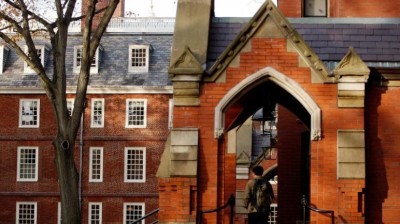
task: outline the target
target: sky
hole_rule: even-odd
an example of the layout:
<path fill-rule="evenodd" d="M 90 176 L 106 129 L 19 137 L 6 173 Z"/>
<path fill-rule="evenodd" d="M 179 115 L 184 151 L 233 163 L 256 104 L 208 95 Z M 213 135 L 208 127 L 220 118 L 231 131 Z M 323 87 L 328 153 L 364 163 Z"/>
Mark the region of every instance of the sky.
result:
<path fill-rule="evenodd" d="M 152 1 L 154 15 L 157 17 L 174 17 L 176 12 L 176 6 L 178 0 L 125 0 L 125 10 L 133 13 L 137 16 L 142 17 L 146 17 L 151 16 L 151 3 Z M 217 17 L 229 17 L 233 16 L 238 17 L 252 17 L 255 13 L 264 2 L 264 0 L 214 0 L 215 6 L 215 13 Z"/>

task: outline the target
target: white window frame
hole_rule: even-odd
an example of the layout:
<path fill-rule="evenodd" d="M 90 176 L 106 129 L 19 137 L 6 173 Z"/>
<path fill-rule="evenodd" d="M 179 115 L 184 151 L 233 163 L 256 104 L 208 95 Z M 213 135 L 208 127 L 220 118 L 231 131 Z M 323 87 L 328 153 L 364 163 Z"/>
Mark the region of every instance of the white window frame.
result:
<path fill-rule="evenodd" d="M 4 70 L 8 55 L 9 51 L 9 48 L 8 47 L 4 45 L 0 45 L 0 74 L 3 74 Z"/>
<path fill-rule="evenodd" d="M 145 203 L 124 203 L 123 206 L 123 224 L 128 224 L 140 218 L 140 217 L 135 218 L 135 220 L 131 220 L 127 219 L 127 212 L 129 211 L 128 206 L 140 206 L 142 210 L 141 215 L 142 218 L 145 214 Z M 144 224 L 144 220 L 143 219 L 140 223 L 140 224 Z"/>
<path fill-rule="evenodd" d="M 126 111 L 125 118 L 126 116 L 125 123 L 125 127 L 128 128 L 146 128 L 147 124 L 147 99 L 126 99 Z M 130 108 L 129 106 L 131 102 L 143 103 L 143 119 L 143 124 L 136 125 L 134 124 L 129 124 L 131 119 L 131 117 L 136 116 L 142 116 L 142 115 L 130 115 Z"/>
<path fill-rule="evenodd" d="M 93 223 L 100 224 L 102 223 L 102 203 L 100 202 L 89 202 L 88 205 L 88 224 L 92 224 L 93 221 L 97 221 Z M 91 215 L 93 215 L 93 211 L 94 211 L 92 206 L 99 206 L 99 210 L 98 217 L 99 215 L 98 219 L 100 220 L 92 220 L 93 216 Z"/>
<path fill-rule="evenodd" d="M 173 99 L 169 99 L 169 103 L 168 118 L 168 128 L 171 129 L 173 128 L 173 115 L 174 103 Z"/>
<path fill-rule="evenodd" d="M 39 147 L 25 146 L 20 146 L 16 149 L 18 150 L 17 154 L 17 181 L 22 182 L 36 182 L 38 181 L 38 177 L 39 159 Z M 22 156 L 21 158 L 22 150 L 25 150 L 23 149 L 34 150 L 35 158 L 34 171 L 34 177 L 32 178 L 26 178 L 20 176 L 23 174 L 21 168 L 21 162 Z M 32 163 L 27 164 L 28 165 Z"/>
<path fill-rule="evenodd" d="M 22 128 L 38 128 L 40 124 L 40 99 L 20 99 L 19 112 L 19 127 Z M 32 116 L 32 120 L 34 117 L 34 115 L 23 115 L 23 110 L 24 102 L 29 102 L 29 100 L 32 104 L 32 102 L 36 102 L 37 106 L 36 111 L 37 111 L 36 118 L 36 124 L 31 125 L 23 124 L 23 121 L 31 116 Z M 29 109 L 30 111 L 30 108 Z"/>
<path fill-rule="evenodd" d="M 105 102 L 104 98 L 93 98 L 91 101 L 91 128 L 103 128 L 104 126 L 104 124 Z M 95 106 L 97 102 L 101 102 L 100 113 L 101 113 L 100 116 L 98 116 L 95 112 L 100 109 L 95 107 Z M 100 124 L 96 122 L 96 121 L 95 117 L 100 117 Z"/>
<path fill-rule="evenodd" d="M 90 147 L 90 151 L 89 166 L 89 182 L 102 182 L 103 180 L 103 147 Z M 97 174 L 101 177 L 97 178 L 93 178 L 94 173 L 93 172 L 93 166 L 96 159 L 93 158 L 95 150 L 96 151 L 99 150 L 99 152 L 100 158 L 98 162 L 99 168 L 99 172 L 101 173 Z"/>
<path fill-rule="evenodd" d="M 58 202 L 57 218 L 57 224 L 61 224 L 61 202 Z"/>
<path fill-rule="evenodd" d="M 99 49 L 97 49 L 91 64 L 90 69 L 90 73 L 93 74 L 97 74 L 99 71 L 99 66 L 101 59 L 101 54 L 103 50 L 102 46 L 100 44 L 98 48 Z M 73 68 L 73 72 L 75 73 L 79 73 L 81 68 L 80 63 L 78 63 L 78 52 L 79 50 L 82 51 L 82 45 L 77 45 L 79 46 L 74 46 L 74 51 Z M 81 51 L 81 56 L 79 57 L 82 57 L 82 53 Z"/>
<path fill-rule="evenodd" d="M 307 17 L 327 17 L 328 15 L 328 0 L 303 0 L 304 2 L 304 16 Z M 321 11 L 323 7 L 326 7 L 322 10 L 324 11 Z"/>
<path fill-rule="evenodd" d="M 36 50 L 40 50 L 40 57 L 41 63 L 44 67 L 45 63 L 45 56 L 47 48 L 43 45 L 36 45 Z M 30 67 L 27 63 L 28 62 L 24 61 L 24 74 L 27 75 L 32 75 L 37 73 L 32 69 Z M 25 45 L 25 51 L 27 55 L 28 53 L 28 46 Z"/>
<path fill-rule="evenodd" d="M 17 202 L 16 205 L 16 224 L 19 224 L 20 222 L 20 221 L 24 221 L 24 220 L 20 220 L 20 213 L 23 212 L 20 207 L 20 205 L 24 205 L 29 206 L 33 205 L 33 213 L 34 219 L 33 217 L 34 224 L 38 223 L 37 222 L 37 202 Z M 22 215 L 23 217 L 27 217 L 26 215 Z M 25 211 L 25 214 L 32 214 L 30 213 L 26 213 Z M 22 222 L 20 223 L 25 223 L 27 222 Z M 27 221 L 26 219 L 25 221 Z"/>
<path fill-rule="evenodd" d="M 124 182 L 131 183 L 145 183 L 146 179 L 146 148 L 144 147 L 125 147 L 124 166 Z M 142 167 L 139 169 L 143 172 L 140 174 L 131 174 L 134 175 L 140 175 L 143 177 L 141 178 L 135 179 L 131 179 L 127 176 L 130 175 L 129 172 L 128 166 L 131 165 L 129 161 L 130 161 L 129 154 L 130 150 L 136 150 L 141 151 L 142 155 L 143 155 L 142 160 Z"/>
<path fill-rule="evenodd" d="M 72 116 L 72 114 L 74 107 L 74 100 L 76 99 L 72 98 L 68 98 L 67 101 L 67 109 L 70 116 Z"/>
<path fill-rule="evenodd" d="M 268 217 L 268 221 L 267 224 L 275 224 L 277 223 L 278 211 L 278 204 L 276 203 L 272 203 L 270 206 L 270 213 Z"/>
<path fill-rule="evenodd" d="M 136 73 L 147 72 L 150 70 L 149 69 L 150 47 L 149 45 L 130 45 L 129 48 L 129 57 L 128 72 L 131 73 Z M 145 65 L 140 66 L 134 66 L 133 63 L 133 50 L 141 50 L 144 52 L 145 56 L 146 57 L 140 57 L 140 55 L 137 59 L 143 61 L 136 62 L 140 64 L 141 63 Z"/>

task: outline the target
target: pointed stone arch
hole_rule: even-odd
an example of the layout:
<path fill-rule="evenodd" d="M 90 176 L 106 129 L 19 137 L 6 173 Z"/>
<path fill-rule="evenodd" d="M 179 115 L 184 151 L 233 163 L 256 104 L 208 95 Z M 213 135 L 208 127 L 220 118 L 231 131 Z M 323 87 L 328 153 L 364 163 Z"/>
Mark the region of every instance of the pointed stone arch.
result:
<path fill-rule="evenodd" d="M 236 96 L 256 83 L 265 80 L 266 78 L 271 81 L 285 90 L 301 103 L 301 105 L 307 110 L 310 115 L 311 119 L 310 129 L 311 135 L 311 140 L 321 140 L 321 110 L 315 102 L 301 86 L 296 82 L 292 79 L 279 72 L 271 67 L 266 67 L 247 77 L 227 92 L 223 98 L 219 102 L 215 108 L 214 129 L 214 134 L 215 138 L 220 138 L 224 132 L 225 119 L 224 118 L 224 112 L 233 101 Z"/>

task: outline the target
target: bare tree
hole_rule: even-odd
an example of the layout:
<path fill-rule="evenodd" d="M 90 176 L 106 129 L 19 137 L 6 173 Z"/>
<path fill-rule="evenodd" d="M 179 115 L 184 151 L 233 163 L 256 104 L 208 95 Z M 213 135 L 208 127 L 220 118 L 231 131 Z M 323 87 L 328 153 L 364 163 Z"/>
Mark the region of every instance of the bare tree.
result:
<path fill-rule="evenodd" d="M 82 8 L 85 14 L 75 15 L 77 0 L 41 0 L 54 9 L 55 19 L 50 22 L 46 15 L 42 15 L 34 8 L 39 0 L 0 0 L 0 36 L 37 74 L 51 104 L 56 118 L 57 126 L 57 132 L 53 142 L 61 198 L 62 216 L 62 223 L 75 224 L 81 222 L 81 216 L 78 185 L 78 174 L 74 159 L 75 143 L 85 105 L 88 84 L 90 76 L 90 66 L 101 39 L 112 16 L 120 0 L 87 0 Z M 71 23 L 80 19 L 84 24 L 82 31 L 82 61 L 76 88 L 76 96 L 71 117 L 67 111 L 66 89 L 66 50 L 68 35 L 68 29 Z M 47 37 L 51 45 L 54 69 L 52 74 L 47 74 L 37 52 L 34 40 L 37 35 L 43 35 Z M 16 41 L 23 41 L 27 47 L 27 51 L 23 50 Z M 97 25 L 93 23 L 95 15 L 102 17 Z M 6 31 L 11 28 L 17 33 L 11 37 Z M 95 7 L 99 2 L 103 2 L 104 7 Z"/>

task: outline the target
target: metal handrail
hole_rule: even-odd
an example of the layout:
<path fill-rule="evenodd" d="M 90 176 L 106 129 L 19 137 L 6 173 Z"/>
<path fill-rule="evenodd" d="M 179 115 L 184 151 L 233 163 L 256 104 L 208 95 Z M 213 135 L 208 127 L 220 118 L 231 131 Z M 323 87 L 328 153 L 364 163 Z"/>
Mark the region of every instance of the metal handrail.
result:
<path fill-rule="evenodd" d="M 303 224 L 306 224 L 306 209 L 308 209 L 312 211 L 320 213 L 327 214 L 329 213 L 331 218 L 331 224 L 334 224 L 334 212 L 333 210 L 329 210 L 319 209 L 313 206 L 310 206 L 308 203 L 305 195 L 304 194 L 301 200 L 301 203 L 303 207 Z"/>
<path fill-rule="evenodd" d="M 204 213 L 208 213 L 217 212 L 221 210 L 227 208 L 225 207 L 230 206 L 230 224 L 233 224 L 234 208 L 235 202 L 235 198 L 232 194 L 228 200 L 227 203 L 222 206 L 215 209 L 214 209 L 199 211 L 199 214 L 197 218 L 197 224 L 201 224 L 202 220 L 202 216 Z"/>
<path fill-rule="evenodd" d="M 158 208 L 150 212 L 144 216 L 130 223 L 130 224 L 134 224 L 138 223 L 147 218 L 159 212 L 160 209 Z M 158 221 L 154 221 L 156 222 L 152 222 L 154 223 L 158 223 Z"/>

